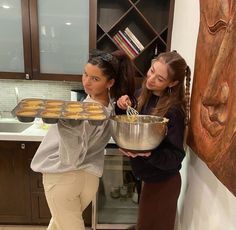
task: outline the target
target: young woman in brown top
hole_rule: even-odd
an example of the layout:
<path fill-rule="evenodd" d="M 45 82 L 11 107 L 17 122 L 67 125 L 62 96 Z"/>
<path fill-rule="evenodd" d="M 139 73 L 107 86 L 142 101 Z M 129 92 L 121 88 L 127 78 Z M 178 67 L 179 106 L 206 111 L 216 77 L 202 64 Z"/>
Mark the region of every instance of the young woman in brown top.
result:
<path fill-rule="evenodd" d="M 185 126 L 188 119 L 189 101 L 190 70 L 185 61 L 176 51 L 162 53 L 155 59 L 147 73 L 147 76 L 143 83 L 142 88 L 136 93 L 137 101 L 137 105 L 132 105 L 136 107 L 140 114 L 145 114 L 163 116 L 169 119 L 168 126 L 168 131 L 166 136 L 159 146 L 154 149 L 150 152 L 142 153 L 137 153 L 122 151 L 125 155 L 130 157 L 132 168 L 135 176 L 143 182 L 139 205 L 139 211 L 137 227 L 138 230 L 174 230 L 174 225 L 178 199 L 181 187 L 181 179 L 179 171 L 181 167 L 181 163 L 185 155 L 183 146 Z M 118 107 L 122 109 L 127 109 L 127 103 L 131 105 L 131 101 L 128 95 L 123 95 L 117 102 Z"/>

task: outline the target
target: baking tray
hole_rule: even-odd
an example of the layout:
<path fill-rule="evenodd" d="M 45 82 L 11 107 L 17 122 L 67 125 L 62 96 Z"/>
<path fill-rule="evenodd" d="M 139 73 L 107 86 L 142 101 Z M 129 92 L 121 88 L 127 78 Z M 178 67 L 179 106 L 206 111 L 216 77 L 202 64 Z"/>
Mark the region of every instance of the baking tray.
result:
<path fill-rule="evenodd" d="M 92 124 L 96 125 L 101 124 L 101 122 L 109 118 L 104 106 L 98 103 L 90 102 L 81 102 L 58 100 L 47 99 L 33 98 L 27 98 L 20 101 L 15 108 L 11 112 L 13 116 L 17 117 L 19 121 L 24 122 L 33 122 L 36 117 L 42 118 L 43 121 L 50 124 L 57 123 L 59 119 L 78 120 L 76 121 L 84 120 L 89 120 Z"/>

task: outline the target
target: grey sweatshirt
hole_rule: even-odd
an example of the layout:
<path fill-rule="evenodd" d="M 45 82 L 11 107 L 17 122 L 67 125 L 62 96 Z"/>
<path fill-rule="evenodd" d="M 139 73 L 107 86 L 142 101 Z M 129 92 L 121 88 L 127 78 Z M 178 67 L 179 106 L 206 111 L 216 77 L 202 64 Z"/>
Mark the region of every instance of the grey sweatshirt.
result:
<path fill-rule="evenodd" d="M 31 167 L 33 171 L 44 173 L 57 173 L 78 170 L 85 170 L 101 178 L 103 172 L 104 156 L 104 149 L 110 138 L 110 124 L 109 120 L 104 120 L 100 126 L 91 125 L 88 121 L 80 121 L 75 124 L 71 124 L 69 120 L 59 120 L 58 124 L 52 125 L 43 140 L 33 158 L 31 163 Z M 109 115 L 113 108 L 110 102 L 109 107 L 105 107 Z M 84 101 L 91 102 L 96 102 L 88 96 Z"/>

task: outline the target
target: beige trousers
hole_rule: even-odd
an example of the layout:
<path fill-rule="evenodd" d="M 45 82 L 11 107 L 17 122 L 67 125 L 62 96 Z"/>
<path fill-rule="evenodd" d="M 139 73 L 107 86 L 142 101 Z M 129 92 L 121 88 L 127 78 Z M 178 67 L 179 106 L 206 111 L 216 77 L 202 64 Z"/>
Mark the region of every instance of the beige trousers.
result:
<path fill-rule="evenodd" d="M 84 209 L 88 206 L 94 197 L 98 188 L 99 182 L 99 178 L 96 176 L 87 172 L 80 170 L 76 171 L 63 173 L 49 174 L 43 174 L 43 181 L 45 193 L 47 201 L 52 217 L 49 224 L 47 230 L 85 230 L 84 222 L 82 217 L 82 213 Z"/>

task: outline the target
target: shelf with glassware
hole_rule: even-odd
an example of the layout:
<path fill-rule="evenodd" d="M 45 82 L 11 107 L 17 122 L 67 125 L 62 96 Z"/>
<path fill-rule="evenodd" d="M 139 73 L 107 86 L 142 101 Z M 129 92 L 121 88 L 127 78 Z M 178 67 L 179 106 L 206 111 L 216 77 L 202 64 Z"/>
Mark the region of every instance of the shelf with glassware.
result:
<path fill-rule="evenodd" d="M 120 48 L 122 50 L 133 60 L 138 76 L 144 77 L 157 48 L 158 53 L 163 52 L 170 49 L 170 42 L 173 18 L 174 0 L 162 0 L 158 1 L 154 0 L 147 1 L 141 0 L 122 0 L 115 3 L 107 0 L 99 0 L 98 5 L 97 32 L 97 47 L 110 52 Z"/>
<path fill-rule="evenodd" d="M 93 229 L 106 229 L 106 227 L 109 229 L 116 229 L 117 225 L 120 229 L 126 229 L 136 223 L 137 218 L 138 204 L 138 195 L 136 186 L 137 182 L 133 175 L 129 162 L 129 159 L 121 154 L 116 146 L 111 146 L 106 149 L 104 169 L 103 175 L 100 181 L 99 189 L 97 193 L 96 199 L 93 203 Z"/>

